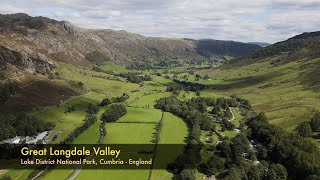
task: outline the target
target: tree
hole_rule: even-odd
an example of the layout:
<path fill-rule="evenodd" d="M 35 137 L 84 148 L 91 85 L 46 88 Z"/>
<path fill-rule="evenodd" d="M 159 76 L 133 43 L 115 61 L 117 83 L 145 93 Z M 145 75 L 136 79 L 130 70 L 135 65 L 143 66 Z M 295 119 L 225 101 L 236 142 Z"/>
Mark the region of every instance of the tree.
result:
<path fill-rule="evenodd" d="M 320 131 L 320 114 L 319 112 L 315 114 L 312 118 L 310 124 L 313 131 L 316 132 Z"/>
<path fill-rule="evenodd" d="M 198 90 L 195 91 L 196 95 L 196 96 L 200 96 L 200 91 Z"/>
<path fill-rule="evenodd" d="M 213 173 L 214 174 L 215 174 L 222 171 L 224 168 L 224 163 L 223 159 L 215 155 L 214 155 L 208 160 L 208 164 L 210 168 Z"/>
<path fill-rule="evenodd" d="M 245 135 L 241 134 L 237 134 L 239 135 L 236 135 L 236 137 L 232 139 L 231 149 L 233 154 L 233 157 L 240 156 L 242 156 L 242 154 L 248 152 L 249 150 L 249 145 L 248 140 Z"/>
<path fill-rule="evenodd" d="M 98 111 L 99 110 L 97 106 L 91 103 L 88 105 L 87 113 L 93 115 L 91 114 L 96 114 Z"/>
<path fill-rule="evenodd" d="M 259 159 L 267 159 L 268 155 L 268 150 L 264 147 L 260 148 L 259 149 L 257 155 Z"/>
<path fill-rule="evenodd" d="M 200 139 L 201 133 L 201 129 L 199 125 L 197 124 L 196 124 L 192 127 L 191 136 L 192 138 L 197 140 Z"/>
<path fill-rule="evenodd" d="M 271 168 L 269 168 L 276 172 L 277 177 L 280 179 L 287 179 L 287 175 L 288 176 L 286 168 L 281 164 L 277 163 L 279 164 L 271 165 Z"/>
<path fill-rule="evenodd" d="M 234 167 L 230 169 L 227 176 L 223 179 L 227 180 L 240 180 L 242 179 L 241 170 L 237 168 Z"/>
<path fill-rule="evenodd" d="M 107 122 L 112 122 L 117 120 L 121 117 L 127 113 L 126 107 L 123 105 L 113 104 L 115 105 L 112 105 L 102 114 L 101 119 L 102 121 Z"/>
<path fill-rule="evenodd" d="M 105 100 L 104 98 L 100 104 L 100 106 L 105 106 L 111 104 L 112 102 L 109 98 L 105 98 Z"/>
<path fill-rule="evenodd" d="M 231 145 L 230 147 L 231 142 L 228 140 L 223 141 L 222 143 L 218 144 L 218 149 L 222 152 L 220 153 L 224 156 L 222 157 L 231 157 Z"/>
<path fill-rule="evenodd" d="M 196 178 L 196 171 L 193 169 L 186 169 L 182 170 L 180 174 L 181 180 L 195 180 Z"/>
<path fill-rule="evenodd" d="M 306 122 L 304 122 L 300 124 L 299 125 L 297 128 L 298 132 L 301 136 L 306 138 L 307 137 L 313 136 L 312 135 L 312 130 L 310 124 Z"/>
<path fill-rule="evenodd" d="M 249 172 L 248 173 L 248 179 L 253 180 L 261 180 L 263 175 L 263 171 L 262 173 L 258 166 L 252 166 Z"/>
<path fill-rule="evenodd" d="M 85 86 L 84 85 L 84 83 L 82 82 L 78 82 L 78 86 L 81 87 Z"/>

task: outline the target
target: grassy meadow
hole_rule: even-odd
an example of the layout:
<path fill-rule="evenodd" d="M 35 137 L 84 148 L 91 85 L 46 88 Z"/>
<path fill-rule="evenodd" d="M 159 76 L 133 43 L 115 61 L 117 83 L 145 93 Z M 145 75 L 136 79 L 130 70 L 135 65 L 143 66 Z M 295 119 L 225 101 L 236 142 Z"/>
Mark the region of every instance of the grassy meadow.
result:
<path fill-rule="evenodd" d="M 203 83 L 209 85 L 215 90 L 211 90 L 218 96 L 223 96 L 237 95 L 249 99 L 256 111 L 264 111 L 269 119 L 271 123 L 290 131 L 294 130 L 297 125 L 302 122 L 309 121 L 314 112 L 320 109 L 319 92 L 316 88 L 308 87 L 310 79 L 306 76 L 313 64 L 320 63 L 320 59 L 309 60 L 292 62 L 279 66 L 272 65 L 271 62 L 275 59 L 265 59 L 265 60 L 245 66 L 238 65 L 238 68 L 235 64 L 232 68 L 203 70 L 198 72 L 202 75 L 208 74 L 211 79 Z M 206 93 L 202 92 L 200 93 L 203 95 Z"/>
<path fill-rule="evenodd" d="M 169 92 L 165 92 L 163 93 L 156 93 L 148 95 L 141 97 L 142 98 L 138 101 L 131 104 L 129 105 L 131 106 L 147 108 L 153 108 L 156 103 L 156 100 L 161 98 L 163 97 L 167 97 L 171 95 L 171 93 Z"/>
<path fill-rule="evenodd" d="M 136 108 L 128 107 L 127 109 L 128 113 L 124 116 L 117 120 L 117 123 L 158 123 L 162 115 L 162 113 L 161 111 L 156 109 L 152 109 Z"/>
<path fill-rule="evenodd" d="M 62 140 L 67 137 L 67 135 L 71 132 L 76 128 L 82 125 L 86 115 L 86 111 L 89 103 L 97 104 L 98 103 L 105 97 L 104 95 L 92 92 L 85 95 L 72 99 L 61 105 L 52 106 L 45 109 L 39 112 L 32 114 L 34 116 L 40 119 L 48 122 L 52 122 L 56 125 L 51 134 L 52 135 L 53 135 L 60 130 L 62 130 L 62 132 L 58 137 L 55 142 L 59 142 Z M 65 113 L 66 108 L 71 107 L 71 106 L 75 106 L 75 111 L 69 112 L 70 113 Z"/>
<path fill-rule="evenodd" d="M 159 144 L 185 144 L 188 134 L 188 128 L 186 124 L 183 120 L 176 116 L 170 113 L 165 112 L 163 117 L 162 126 L 160 134 L 160 140 Z M 173 150 L 168 153 L 168 150 L 161 148 L 157 150 L 155 159 L 154 164 L 160 163 L 164 163 L 168 164 L 174 162 L 174 160 L 184 151 L 183 146 L 177 146 L 177 148 Z M 153 169 L 151 178 L 152 180 L 171 179 L 173 176 L 173 174 L 164 169 Z M 165 158 L 166 162 L 161 160 Z M 178 147 L 182 149 L 177 149 Z"/>
<path fill-rule="evenodd" d="M 85 85 L 80 89 L 88 91 L 92 91 L 106 95 L 111 96 L 117 96 L 121 95 L 125 92 L 129 92 L 140 89 L 139 85 L 134 83 L 126 82 L 125 78 L 118 77 L 100 72 L 97 72 L 86 69 L 80 69 L 74 66 L 69 64 L 59 63 L 60 67 L 58 70 L 59 76 L 63 79 L 57 79 L 57 81 L 63 81 L 68 83 L 67 85 L 74 88 L 79 89 L 77 82 L 81 82 Z"/>

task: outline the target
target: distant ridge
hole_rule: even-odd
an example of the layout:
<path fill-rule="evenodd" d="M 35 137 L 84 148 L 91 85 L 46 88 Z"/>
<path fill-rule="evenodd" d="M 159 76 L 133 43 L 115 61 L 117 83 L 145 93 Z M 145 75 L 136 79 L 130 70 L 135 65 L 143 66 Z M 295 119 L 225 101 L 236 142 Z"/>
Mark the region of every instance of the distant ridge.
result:
<path fill-rule="evenodd" d="M 270 43 L 262 42 L 247 42 L 250 44 L 254 44 L 262 47 L 266 47 L 272 45 Z"/>
<path fill-rule="evenodd" d="M 0 33 L 3 37 L 0 41 L 0 45 L 14 51 L 28 54 L 32 58 L 41 59 L 49 59 L 86 67 L 90 67 L 94 64 L 85 58 L 90 53 L 95 52 L 106 57 L 105 59 L 112 61 L 117 64 L 129 67 L 142 66 L 146 64 L 156 64 L 160 62 L 163 64 L 173 64 L 186 63 L 207 60 L 213 61 L 217 59 L 224 60 L 225 56 L 237 57 L 245 55 L 251 54 L 261 47 L 257 45 L 230 41 L 206 40 L 180 39 L 176 38 L 166 38 L 148 37 L 122 30 L 118 31 L 109 29 L 87 29 L 79 27 L 67 21 L 58 21 L 43 17 L 32 17 L 26 14 L 18 13 L 19 14 L 0 15 Z"/>

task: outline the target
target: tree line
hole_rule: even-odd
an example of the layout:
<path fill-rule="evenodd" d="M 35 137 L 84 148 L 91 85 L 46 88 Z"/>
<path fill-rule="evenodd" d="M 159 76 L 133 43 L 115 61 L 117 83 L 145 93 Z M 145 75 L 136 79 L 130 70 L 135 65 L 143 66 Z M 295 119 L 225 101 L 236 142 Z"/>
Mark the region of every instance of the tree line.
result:
<path fill-rule="evenodd" d="M 127 81 L 138 84 L 143 82 L 144 81 L 152 81 L 152 77 L 149 75 L 144 74 L 136 72 L 117 73 L 116 73 L 112 71 L 106 71 L 96 66 L 92 68 L 92 70 L 98 72 L 102 72 L 108 74 L 122 77 L 126 79 L 127 79 Z"/>
<path fill-rule="evenodd" d="M 136 83 L 138 84 L 143 82 L 144 81 L 152 81 L 152 80 L 151 76 L 144 74 L 136 73 L 128 72 L 126 73 L 120 73 L 119 76 L 120 76 L 127 79 L 129 82 Z"/>
<path fill-rule="evenodd" d="M 113 122 L 117 120 L 121 117 L 125 115 L 127 112 L 127 110 L 125 106 L 123 105 L 117 104 L 113 104 L 107 109 L 106 110 L 103 114 L 102 113 L 101 120 L 104 122 Z"/>
<path fill-rule="evenodd" d="M 91 103 L 89 103 L 86 112 L 87 112 L 86 116 L 84 120 L 84 122 L 81 126 L 76 128 L 73 132 L 70 133 L 66 139 L 61 142 L 62 143 L 67 144 L 71 144 L 74 140 L 77 137 L 88 128 L 97 121 L 97 119 L 96 114 L 97 114 L 99 110 L 97 106 Z"/>
<path fill-rule="evenodd" d="M 114 97 L 110 98 L 112 99 L 108 98 L 104 98 L 99 105 L 100 106 L 106 106 L 113 103 L 117 103 L 122 102 L 130 98 L 130 95 L 126 93 L 123 93 L 122 96 Z"/>
<path fill-rule="evenodd" d="M 24 115 L 19 115 L 18 117 L 12 120 L 1 120 L 0 123 L 1 123 L 0 130 L 0 140 L 2 140 L 10 138 L 17 136 L 32 136 L 36 135 L 41 132 L 51 130 L 55 127 L 54 123 L 50 122 L 45 122 L 35 117 Z"/>

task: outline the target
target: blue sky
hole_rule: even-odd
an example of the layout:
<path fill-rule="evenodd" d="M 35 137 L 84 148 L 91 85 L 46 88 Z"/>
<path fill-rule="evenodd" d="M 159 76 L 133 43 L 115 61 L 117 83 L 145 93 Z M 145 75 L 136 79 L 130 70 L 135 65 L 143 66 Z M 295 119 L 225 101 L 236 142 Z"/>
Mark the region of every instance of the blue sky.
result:
<path fill-rule="evenodd" d="M 0 14 L 8 14 L 21 12 L 36 16 L 44 16 L 58 20 L 67 20 L 81 27 L 87 28 L 91 28 L 124 30 L 149 36 L 169 37 L 203 39 L 207 38 L 225 40 L 231 40 L 247 42 L 258 41 L 268 42 L 272 43 L 283 40 L 303 32 L 320 31 L 320 0 L 221 0 L 118 0 L 116 1 L 96 0 L 0 0 Z"/>

